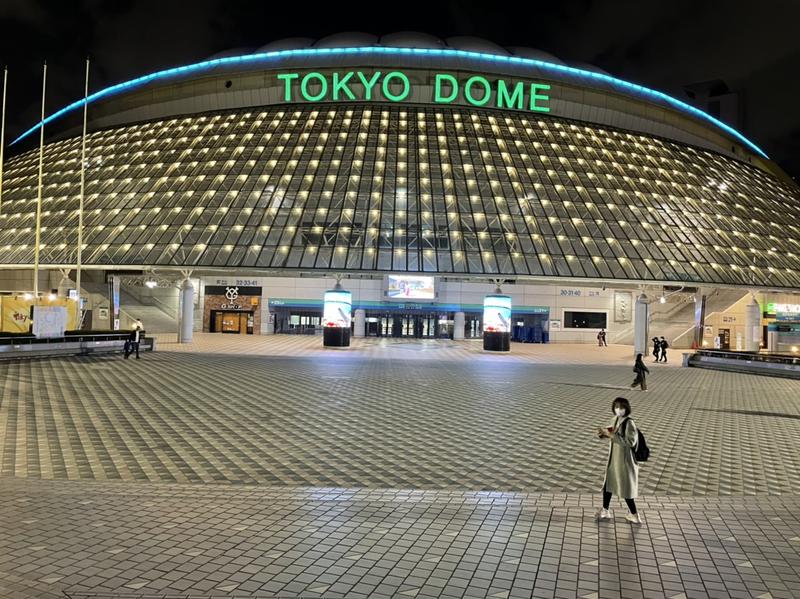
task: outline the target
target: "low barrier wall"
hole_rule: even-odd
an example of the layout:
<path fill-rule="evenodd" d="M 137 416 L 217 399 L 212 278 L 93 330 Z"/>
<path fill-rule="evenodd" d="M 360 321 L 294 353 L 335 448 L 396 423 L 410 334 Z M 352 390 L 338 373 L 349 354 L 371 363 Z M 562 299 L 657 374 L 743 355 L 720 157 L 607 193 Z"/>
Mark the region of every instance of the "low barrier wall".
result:
<path fill-rule="evenodd" d="M 108 334 L 97 334 L 75 335 L 52 338 L 39 338 L 31 336 L 0 337 L 0 360 L 52 356 L 87 355 L 89 354 L 123 352 L 129 333 L 110 333 Z M 140 351 L 156 351 L 156 338 L 145 336 L 140 343 Z"/>
<path fill-rule="evenodd" d="M 684 353 L 684 366 L 721 370 L 761 375 L 800 379 L 800 357 L 782 354 L 771 354 L 752 352 L 733 352 L 721 350 L 698 350 L 692 354 Z"/>

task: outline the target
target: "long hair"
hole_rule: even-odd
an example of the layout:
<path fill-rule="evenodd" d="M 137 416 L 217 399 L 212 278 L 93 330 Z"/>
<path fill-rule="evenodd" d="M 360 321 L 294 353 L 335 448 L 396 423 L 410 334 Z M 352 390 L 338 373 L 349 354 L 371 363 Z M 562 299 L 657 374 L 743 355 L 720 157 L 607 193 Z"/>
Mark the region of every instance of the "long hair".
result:
<path fill-rule="evenodd" d="M 643 354 L 639 353 L 638 353 L 636 357 L 636 362 L 639 362 L 643 360 Z"/>

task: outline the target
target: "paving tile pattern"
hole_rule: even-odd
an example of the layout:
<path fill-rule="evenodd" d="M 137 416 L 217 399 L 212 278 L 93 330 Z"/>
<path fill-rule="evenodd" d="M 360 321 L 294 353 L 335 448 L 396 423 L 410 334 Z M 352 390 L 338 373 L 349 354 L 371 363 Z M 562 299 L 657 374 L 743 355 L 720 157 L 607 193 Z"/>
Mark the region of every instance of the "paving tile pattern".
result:
<path fill-rule="evenodd" d="M 53 597 L 62 592 L 68 597 L 315 597 L 332 598 L 401 597 L 646 597 L 795 597 L 800 568 L 800 498 L 792 496 L 693 498 L 649 497 L 640 501 L 646 524 L 635 528 L 620 518 L 624 510 L 618 506 L 615 521 L 594 522 L 597 495 L 566 494 L 552 495 L 478 492 L 268 488 L 264 487 L 5 480 L 0 490 L 0 597 Z"/>
<path fill-rule="evenodd" d="M 793 447 L 800 436 L 798 381 L 653 365 L 649 393 L 625 390 L 632 373 L 623 354 L 603 354 L 588 346 L 556 349 L 573 360 L 586 355 L 587 364 L 555 364 L 558 354 L 541 346 L 515 346 L 515 356 L 497 356 L 433 345 L 394 346 L 387 357 L 366 357 L 339 351 L 286 357 L 159 351 L 137 361 L 111 357 L 32 360 L 0 364 L 0 475 L 49 479 L 81 479 L 199 483 L 255 483 L 272 485 L 564 492 L 595 492 L 602 482 L 607 447 L 593 436 L 593 427 L 609 422 L 611 399 L 620 394 L 632 397 L 635 415 L 653 451 L 652 460 L 641 469 L 641 491 L 646 494 L 704 495 L 800 492 L 800 453 L 773 449 Z M 607 356 L 608 364 L 596 363 L 597 356 Z"/>

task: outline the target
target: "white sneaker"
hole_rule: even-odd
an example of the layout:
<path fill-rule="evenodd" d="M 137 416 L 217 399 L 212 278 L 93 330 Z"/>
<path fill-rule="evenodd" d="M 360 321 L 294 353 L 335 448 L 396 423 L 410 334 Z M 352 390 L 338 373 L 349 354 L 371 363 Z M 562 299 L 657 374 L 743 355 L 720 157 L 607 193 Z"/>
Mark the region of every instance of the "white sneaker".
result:
<path fill-rule="evenodd" d="M 640 525 L 642 524 L 642 522 L 639 515 L 638 514 L 634 514 L 628 513 L 625 517 L 625 519 L 629 522 L 633 524 Z"/>
<path fill-rule="evenodd" d="M 602 508 L 596 515 L 596 520 L 607 520 L 612 518 L 610 511 L 604 508 Z"/>

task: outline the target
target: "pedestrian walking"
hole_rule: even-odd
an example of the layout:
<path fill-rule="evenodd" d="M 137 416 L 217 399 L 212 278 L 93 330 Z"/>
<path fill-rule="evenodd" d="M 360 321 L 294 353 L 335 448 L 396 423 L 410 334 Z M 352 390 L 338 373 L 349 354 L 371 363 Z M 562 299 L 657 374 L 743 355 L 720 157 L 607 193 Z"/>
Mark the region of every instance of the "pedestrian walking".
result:
<path fill-rule="evenodd" d="M 140 347 L 140 343 L 144 333 L 143 326 L 141 320 L 137 319 L 134 324 L 133 330 L 131 331 L 125 344 L 125 351 L 124 358 L 128 359 L 132 353 L 136 353 L 136 359 L 140 359 L 139 351 Z"/>
<path fill-rule="evenodd" d="M 658 361 L 662 361 L 666 363 L 667 361 L 667 350 L 669 347 L 668 343 L 662 335 L 659 340 L 660 352 L 660 356 Z"/>
<path fill-rule="evenodd" d="M 625 398 L 617 397 L 612 404 L 612 411 L 615 417 L 611 427 L 597 429 L 598 437 L 610 440 L 607 466 L 605 478 L 602 490 L 603 496 L 602 508 L 596 515 L 597 520 L 611 520 L 610 503 L 613 494 L 625 501 L 630 512 L 624 517 L 630 523 L 640 525 L 641 520 L 636 508 L 635 499 L 638 495 L 638 464 L 634 455 L 639 437 L 638 430 L 634 421 L 630 416 L 631 410 L 630 402 Z"/>
<path fill-rule="evenodd" d="M 633 368 L 633 372 L 637 374 L 630 388 L 634 388 L 640 385 L 642 391 L 647 391 L 646 379 L 646 375 L 650 373 L 643 361 L 642 353 L 638 353 Z"/>
<path fill-rule="evenodd" d="M 657 336 L 652 339 L 653 345 L 653 350 L 654 362 L 655 362 L 659 361 L 660 351 L 660 341 Z"/>
<path fill-rule="evenodd" d="M 597 334 L 598 346 L 601 347 L 607 347 L 606 336 L 606 332 L 604 328 Z"/>

